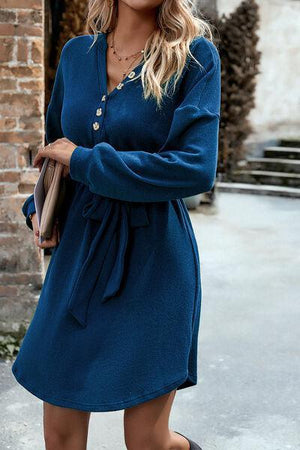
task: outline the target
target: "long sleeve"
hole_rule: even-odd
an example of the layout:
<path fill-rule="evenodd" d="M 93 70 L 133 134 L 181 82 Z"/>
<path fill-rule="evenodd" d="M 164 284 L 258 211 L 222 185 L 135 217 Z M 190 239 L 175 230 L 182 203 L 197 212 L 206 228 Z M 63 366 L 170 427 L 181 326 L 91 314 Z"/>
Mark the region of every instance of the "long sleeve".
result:
<path fill-rule="evenodd" d="M 51 142 L 58 138 L 63 136 L 60 123 L 61 111 L 63 99 L 64 86 L 63 85 L 62 61 L 62 57 L 61 57 L 56 71 L 55 78 L 51 95 L 46 114 L 45 126 L 46 130 L 45 129 L 46 139 L 47 143 Z M 22 212 L 26 219 L 26 224 L 32 231 L 33 227 L 29 215 L 36 212 L 34 201 L 34 196 L 32 193 L 25 201 L 22 206 Z"/>
<path fill-rule="evenodd" d="M 163 147 L 157 152 L 153 153 L 141 150 L 133 150 L 119 151 L 106 142 L 100 142 L 92 148 L 77 146 L 71 155 L 70 164 L 70 177 L 88 186 L 91 192 L 104 196 L 125 201 L 138 202 L 151 202 L 164 201 L 191 196 L 211 189 L 215 180 L 218 149 L 218 137 L 220 113 L 220 59 L 216 47 L 202 37 L 196 47 L 194 55 L 204 68 L 200 68 L 193 61 L 193 66 L 190 70 L 187 87 L 182 99 L 174 112 L 168 137 Z"/>
<path fill-rule="evenodd" d="M 26 224 L 32 231 L 33 229 L 32 222 L 29 216 L 32 214 L 36 212 L 34 201 L 34 195 L 32 194 L 29 196 L 28 196 L 22 206 L 22 212 L 26 219 Z"/>

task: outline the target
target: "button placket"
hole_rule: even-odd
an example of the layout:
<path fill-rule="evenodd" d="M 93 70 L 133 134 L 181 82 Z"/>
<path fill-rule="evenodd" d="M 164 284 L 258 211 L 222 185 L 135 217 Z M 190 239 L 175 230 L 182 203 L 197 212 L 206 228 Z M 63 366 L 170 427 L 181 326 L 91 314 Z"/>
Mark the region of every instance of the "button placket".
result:
<path fill-rule="evenodd" d="M 97 132 L 102 126 L 103 124 L 103 117 L 105 105 L 106 100 L 106 96 L 104 93 L 101 98 L 101 104 L 103 105 L 97 107 L 95 111 L 95 113 L 94 120 L 92 124 L 93 130 Z"/>
<path fill-rule="evenodd" d="M 130 77 L 130 79 L 134 77 L 135 76 L 135 72 L 133 71 L 131 71 L 128 76 L 129 79 Z"/>

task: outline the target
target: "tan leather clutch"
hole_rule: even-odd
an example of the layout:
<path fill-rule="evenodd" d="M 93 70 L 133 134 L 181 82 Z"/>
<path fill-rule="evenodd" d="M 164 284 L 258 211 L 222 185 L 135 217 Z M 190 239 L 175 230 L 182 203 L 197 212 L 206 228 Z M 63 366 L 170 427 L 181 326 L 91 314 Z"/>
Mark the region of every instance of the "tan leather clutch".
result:
<path fill-rule="evenodd" d="M 41 204 L 41 211 L 39 215 L 39 239 L 41 243 L 46 239 L 50 239 L 53 233 L 53 229 L 56 217 L 58 219 L 66 196 L 66 178 L 62 176 L 64 165 L 51 158 L 47 158 L 44 162 L 45 166 L 41 172 L 37 183 L 39 192 L 43 191 L 39 198 L 42 199 Z"/>

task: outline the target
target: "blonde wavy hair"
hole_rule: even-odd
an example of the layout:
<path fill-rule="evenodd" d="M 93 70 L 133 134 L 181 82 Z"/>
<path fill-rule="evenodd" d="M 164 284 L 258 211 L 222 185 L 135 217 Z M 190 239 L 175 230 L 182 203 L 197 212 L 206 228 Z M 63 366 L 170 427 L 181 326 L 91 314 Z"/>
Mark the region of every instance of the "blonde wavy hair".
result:
<path fill-rule="evenodd" d="M 144 47 L 144 61 L 142 69 L 139 75 L 129 80 L 134 82 L 140 75 L 142 83 L 145 100 L 151 96 L 156 99 L 157 105 L 161 107 L 162 100 L 164 95 L 169 95 L 169 90 L 172 78 L 173 80 L 173 92 L 186 64 L 187 58 L 191 58 L 201 65 L 191 53 L 189 47 L 193 39 L 198 36 L 204 36 L 211 41 L 213 41 L 212 27 L 202 16 L 198 17 L 194 15 L 194 4 L 192 0 L 165 0 L 157 8 L 157 26 L 153 32 L 148 38 Z M 95 35 L 92 45 L 96 42 L 97 34 L 102 32 L 106 33 L 112 31 L 116 25 L 117 17 L 118 0 L 89 0 L 85 32 Z"/>

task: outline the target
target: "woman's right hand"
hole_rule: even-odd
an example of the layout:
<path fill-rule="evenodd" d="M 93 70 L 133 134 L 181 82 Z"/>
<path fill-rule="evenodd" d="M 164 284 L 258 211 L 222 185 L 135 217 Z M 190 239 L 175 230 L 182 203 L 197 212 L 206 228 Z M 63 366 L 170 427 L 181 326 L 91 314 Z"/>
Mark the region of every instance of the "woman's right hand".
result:
<path fill-rule="evenodd" d="M 55 222 L 53 229 L 53 233 L 50 239 L 45 240 L 41 243 L 39 243 L 39 229 L 38 224 L 37 217 L 36 213 L 33 213 L 32 218 L 32 224 L 33 228 L 34 238 L 35 245 L 39 247 L 40 248 L 48 248 L 55 247 L 58 243 L 60 239 L 58 221 Z"/>

